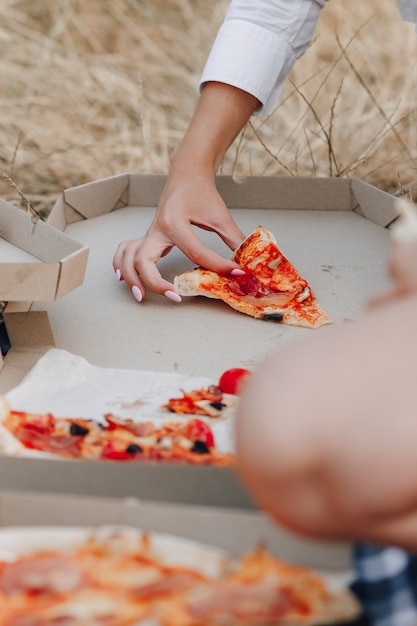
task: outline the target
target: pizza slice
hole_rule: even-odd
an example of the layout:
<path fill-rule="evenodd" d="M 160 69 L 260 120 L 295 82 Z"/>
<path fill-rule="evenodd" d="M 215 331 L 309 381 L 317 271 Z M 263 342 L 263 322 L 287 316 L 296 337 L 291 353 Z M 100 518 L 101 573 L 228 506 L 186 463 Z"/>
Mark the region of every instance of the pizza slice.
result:
<path fill-rule="evenodd" d="M 246 273 L 242 276 L 224 276 L 200 267 L 175 277 L 174 282 L 177 293 L 182 296 L 195 296 L 200 295 L 221 300 L 237 311 L 259 319 L 274 321 L 302 327 L 315 328 L 333 322 L 318 303 L 315 296 L 306 280 L 302 278 L 294 267 L 280 250 L 272 233 L 259 225 L 241 244 L 234 253 L 233 258 Z"/>
<path fill-rule="evenodd" d="M 236 395 L 240 392 L 245 382 L 250 375 L 250 371 L 244 368 L 232 368 L 222 373 L 217 384 L 213 384 L 206 387 L 202 387 L 188 391 L 181 390 L 182 396 L 169 398 L 167 402 L 161 406 L 171 412 L 184 415 L 193 414 L 202 415 L 212 418 L 216 418 L 224 416 L 225 409 L 235 406 Z"/>

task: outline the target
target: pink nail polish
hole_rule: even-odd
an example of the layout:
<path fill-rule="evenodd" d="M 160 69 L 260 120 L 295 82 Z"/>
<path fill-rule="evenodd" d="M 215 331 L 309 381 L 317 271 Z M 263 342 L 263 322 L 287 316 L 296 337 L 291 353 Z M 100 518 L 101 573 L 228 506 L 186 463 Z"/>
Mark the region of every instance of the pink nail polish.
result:
<path fill-rule="evenodd" d="M 236 276 L 241 276 L 245 275 L 245 271 L 241 269 L 236 268 L 231 271 L 231 275 Z"/>
<path fill-rule="evenodd" d="M 116 278 L 119 282 L 121 279 L 121 273 L 120 269 L 116 269 L 115 274 L 116 274 Z"/>
<path fill-rule="evenodd" d="M 139 302 L 141 302 L 143 298 L 142 293 L 138 286 L 134 285 L 131 289 L 133 295 L 135 299 Z"/>
<path fill-rule="evenodd" d="M 169 299 L 173 301 L 178 303 L 182 302 L 182 298 L 176 292 L 169 290 L 167 290 L 164 295 Z"/>

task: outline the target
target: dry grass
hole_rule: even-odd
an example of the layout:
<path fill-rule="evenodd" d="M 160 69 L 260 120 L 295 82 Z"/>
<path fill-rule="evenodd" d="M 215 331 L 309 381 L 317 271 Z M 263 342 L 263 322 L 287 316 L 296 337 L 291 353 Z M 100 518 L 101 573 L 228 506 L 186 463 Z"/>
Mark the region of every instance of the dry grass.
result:
<path fill-rule="evenodd" d="M 11 178 L 21 194 L 3 178 L 0 182 L 0 196 L 20 204 L 23 195 L 38 211 L 47 212 L 62 189 L 119 172 L 162 173 L 168 172 L 169 155 L 184 133 L 196 102 L 199 77 L 210 46 L 229 1 L 176 0 L 3 0 L 0 22 L 0 39 L 2 46 L 0 147 L 0 172 Z M 240 178 L 249 175 L 358 176 L 393 193 L 402 186 L 413 191 L 417 164 L 416 67 L 417 38 L 411 25 L 401 22 L 394 0 L 371 0 L 353 5 L 342 0 L 331 0 L 322 14 L 314 43 L 295 67 L 277 109 L 269 119 L 255 118 L 230 150 L 221 170 Z"/>

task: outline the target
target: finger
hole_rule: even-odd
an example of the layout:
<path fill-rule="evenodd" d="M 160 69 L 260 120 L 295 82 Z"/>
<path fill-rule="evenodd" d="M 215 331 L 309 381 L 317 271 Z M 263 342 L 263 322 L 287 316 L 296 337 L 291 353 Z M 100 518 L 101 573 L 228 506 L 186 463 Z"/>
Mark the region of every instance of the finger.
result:
<path fill-rule="evenodd" d="M 134 297 L 138 302 L 142 301 L 146 294 L 145 286 L 138 271 L 136 270 L 135 259 L 136 255 L 140 246 L 140 240 L 131 242 L 123 247 L 120 271 L 126 284 Z"/>
<path fill-rule="evenodd" d="M 124 254 L 124 263 L 123 267 L 127 268 L 127 274 L 125 279 L 135 298 L 140 301 L 140 295 L 135 287 L 139 287 L 144 298 L 145 294 L 145 286 L 157 294 L 166 296 L 169 299 L 176 302 L 181 302 L 181 297 L 175 292 L 175 288 L 173 284 L 162 277 L 158 269 L 156 264 L 158 260 L 172 249 L 172 244 L 168 243 L 165 238 L 154 234 L 150 234 L 141 240 L 139 245 L 129 247 Z"/>
<path fill-rule="evenodd" d="M 122 273 L 123 260 L 124 252 L 127 246 L 133 243 L 134 239 L 129 241 L 124 241 L 119 244 L 113 257 L 112 265 L 116 275 L 117 280 L 121 281 L 124 280 Z"/>
<path fill-rule="evenodd" d="M 241 230 L 237 225 L 230 214 L 228 212 L 228 218 L 226 222 L 223 215 L 222 223 L 218 225 L 213 225 L 212 230 L 214 230 L 231 250 L 234 251 L 242 242 L 245 238 L 245 236 Z"/>
<path fill-rule="evenodd" d="M 220 274 L 228 274 L 233 270 L 239 268 L 238 264 L 230 259 L 225 259 L 221 256 L 205 247 L 197 235 L 190 226 L 186 230 L 184 228 L 181 232 L 171 233 L 172 240 L 195 265 L 214 271 Z M 240 235 L 238 240 L 241 241 Z M 220 235 L 222 239 L 224 237 Z"/>
<path fill-rule="evenodd" d="M 218 215 L 211 213 L 209 221 L 191 221 L 191 223 L 203 229 L 208 230 L 217 234 L 233 252 L 241 243 L 244 240 L 245 236 L 236 223 L 228 210 L 226 209 Z"/>

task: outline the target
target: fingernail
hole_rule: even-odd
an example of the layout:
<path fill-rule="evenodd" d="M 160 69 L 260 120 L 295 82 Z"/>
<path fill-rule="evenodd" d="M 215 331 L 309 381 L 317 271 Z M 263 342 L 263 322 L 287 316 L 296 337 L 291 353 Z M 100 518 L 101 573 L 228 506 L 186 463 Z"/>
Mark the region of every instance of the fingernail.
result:
<path fill-rule="evenodd" d="M 182 302 L 182 299 L 180 295 L 179 296 L 176 292 L 169 290 L 167 290 L 164 295 L 169 299 L 173 301 L 178 303 Z"/>
<path fill-rule="evenodd" d="M 121 273 L 120 269 L 116 269 L 115 274 L 116 274 L 116 278 L 119 282 L 121 279 Z"/>
<path fill-rule="evenodd" d="M 245 275 L 245 271 L 241 269 L 236 268 L 231 271 L 231 275 L 236 276 L 241 276 Z"/>
<path fill-rule="evenodd" d="M 142 293 L 138 286 L 134 285 L 131 289 L 133 295 L 135 299 L 139 302 L 141 302 L 143 298 Z"/>

